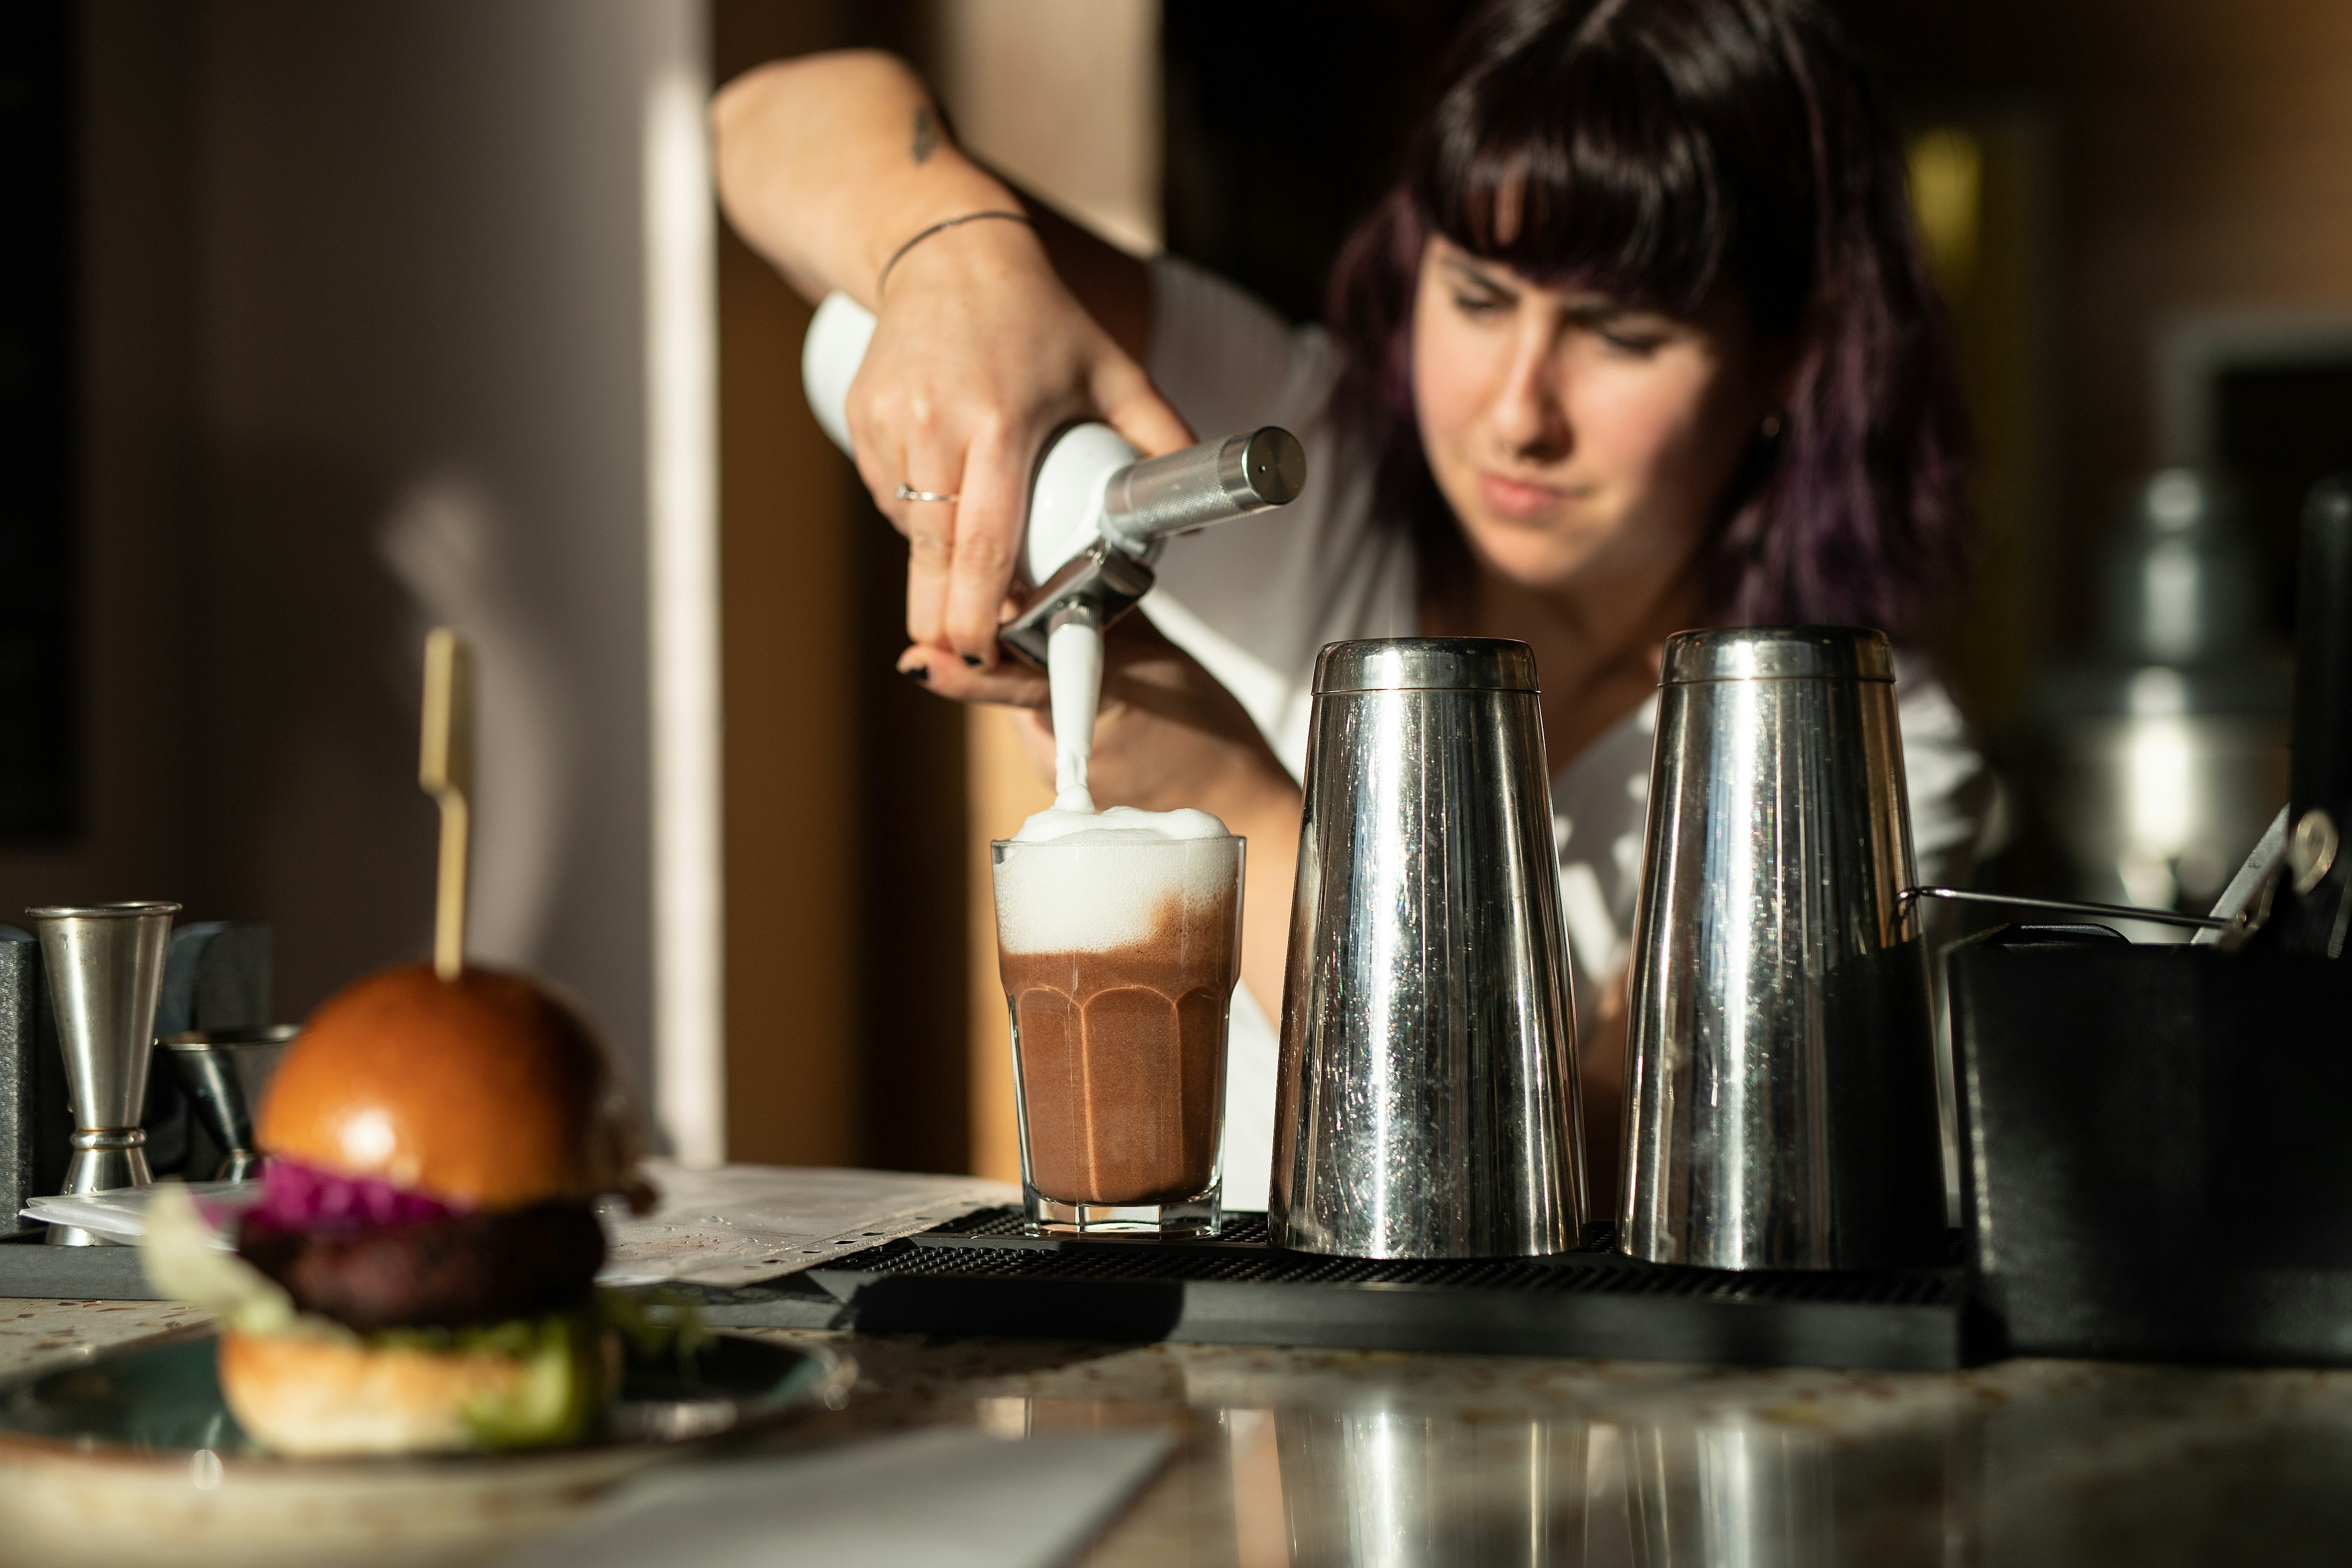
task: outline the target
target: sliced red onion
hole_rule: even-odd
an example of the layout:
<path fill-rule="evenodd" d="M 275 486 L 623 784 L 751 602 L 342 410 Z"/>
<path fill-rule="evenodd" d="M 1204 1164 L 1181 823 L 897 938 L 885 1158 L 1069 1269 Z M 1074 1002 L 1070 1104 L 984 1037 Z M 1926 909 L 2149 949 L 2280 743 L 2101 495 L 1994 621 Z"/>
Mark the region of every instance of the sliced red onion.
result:
<path fill-rule="evenodd" d="M 265 1163 L 262 1196 L 244 1215 L 283 1229 L 339 1229 L 425 1223 L 463 1213 L 461 1206 L 371 1178 L 350 1177 L 275 1155 Z"/>

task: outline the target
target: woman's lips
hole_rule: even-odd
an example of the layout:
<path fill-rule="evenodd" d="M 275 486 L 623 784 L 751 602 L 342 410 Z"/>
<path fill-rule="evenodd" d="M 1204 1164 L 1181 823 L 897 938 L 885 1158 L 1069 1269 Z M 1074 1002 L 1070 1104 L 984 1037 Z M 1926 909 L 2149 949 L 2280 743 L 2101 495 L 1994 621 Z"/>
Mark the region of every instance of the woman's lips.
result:
<path fill-rule="evenodd" d="M 1482 471 L 1479 476 L 1480 495 L 1488 510 L 1498 516 L 1517 521 L 1535 521 L 1551 511 L 1570 497 L 1564 489 Z"/>

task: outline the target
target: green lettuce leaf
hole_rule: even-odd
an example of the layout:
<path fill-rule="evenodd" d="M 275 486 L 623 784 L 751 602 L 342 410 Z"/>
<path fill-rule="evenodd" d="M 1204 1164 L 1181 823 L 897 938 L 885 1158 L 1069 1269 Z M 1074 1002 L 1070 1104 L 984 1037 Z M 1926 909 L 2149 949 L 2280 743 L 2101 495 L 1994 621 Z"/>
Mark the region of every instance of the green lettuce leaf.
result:
<path fill-rule="evenodd" d="M 505 1355 L 522 1363 L 525 1375 L 515 1391 L 478 1397 L 462 1414 L 468 1429 L 482 1447 L 493 1449 L 548 1447 L 574 1443 L 587 1436 L 605 1402 L 607 1382 L 601 1325 L 590 1311 L 575 1311 L 539 1318 L 447 1328 L 389 1330 L 366 1337 L 371 1347 Z"/>
<path fill-rule="evenodd" d="M 697 1300 L 677 1291 L 656 1287 L 625 1290 L 599 1289 L 596 1308 L 605 1324 L 620 1333 L 644 1362 L 669 1356 L 684 1367 L 712 1340 Z"/>

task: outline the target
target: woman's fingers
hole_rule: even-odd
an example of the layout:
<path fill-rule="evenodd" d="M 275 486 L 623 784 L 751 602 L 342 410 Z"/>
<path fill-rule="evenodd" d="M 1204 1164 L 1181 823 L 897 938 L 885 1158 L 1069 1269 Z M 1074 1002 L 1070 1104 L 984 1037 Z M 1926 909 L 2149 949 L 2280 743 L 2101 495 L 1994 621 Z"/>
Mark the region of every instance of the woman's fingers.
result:
<path fill-rule="evenodd" d="M 907 447 L 905 474 L 890 488 L 897 518 L 909 546 L 907 599 L 908 633 L 912 642 L 939 643 L 943 636 L 959 530 L 961 501 L 898 498 L 897 483 L 929 495 L 958 495 L 963 478 L 962 454 L 945 444 L 920 435 Z"/>
<path fill-rule="evenodd" d="M 1025 527 L 1029 437 L 992 426 L 982 431 L 965 453 L 950 572 L 945 589 L 942 636 L 940 639 L 970 667 L 992 669 L 1000 660 L 996 634 L 1001 612 L 1013 575 Z"/>
<path fill-rule="evenodd" d="M 1193 445 L 1198 437 L 1160 395 L 1141 368 L 1120 354 L 1103 364 L 1095 375 L 1093 391 L 1107 421 L 1146 456 L 1157 457 Z"/>
<path fill-rule="evenodd" d="M 993 668 L 975 668 L 963 663 L 960 656 L 933 646 L 920 644 L 907 649 L 898 661 L 898 670 L 939 695 L 957 701 L 990 703 L 1042 710 L 1049 701 L 1048 683 L 1045 673 L 1015 659 L 1005 659 Z"/>

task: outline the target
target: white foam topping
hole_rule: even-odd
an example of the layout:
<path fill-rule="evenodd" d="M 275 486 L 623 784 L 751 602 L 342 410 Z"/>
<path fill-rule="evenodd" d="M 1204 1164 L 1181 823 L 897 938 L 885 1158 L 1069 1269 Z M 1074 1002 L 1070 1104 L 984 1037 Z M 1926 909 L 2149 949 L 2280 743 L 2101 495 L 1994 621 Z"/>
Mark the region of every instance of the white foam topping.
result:
<path fill-rule="evenodd" d="M 1103 844 L 1128 844 L 1154 841 L 1221 839 L 1232 837 L 1222 820 L 1211 813 L 1188 807 L 1160 813 L 1117 805 L 1097 812 L 1067 809 L 1059 805 L 1030 816 L 1014 837 L 1015 842 L 1033 843 L 1070 840 Z"/>
<path fill-rule="evenodd" d="M 1028 817 L 1005 855 L 993 870 L 1000 941 L 1007 951 L 1017 952 L 1096 952 L 1149 940 L 1172 900 L 1184 913 L 1225 899 L 1233 889 L 1233 838 L 1221 820 L 1208 812 L 1188 809 L 1157 813 L 1116 806 L 1097 814 L 1055 807 Z"/>

